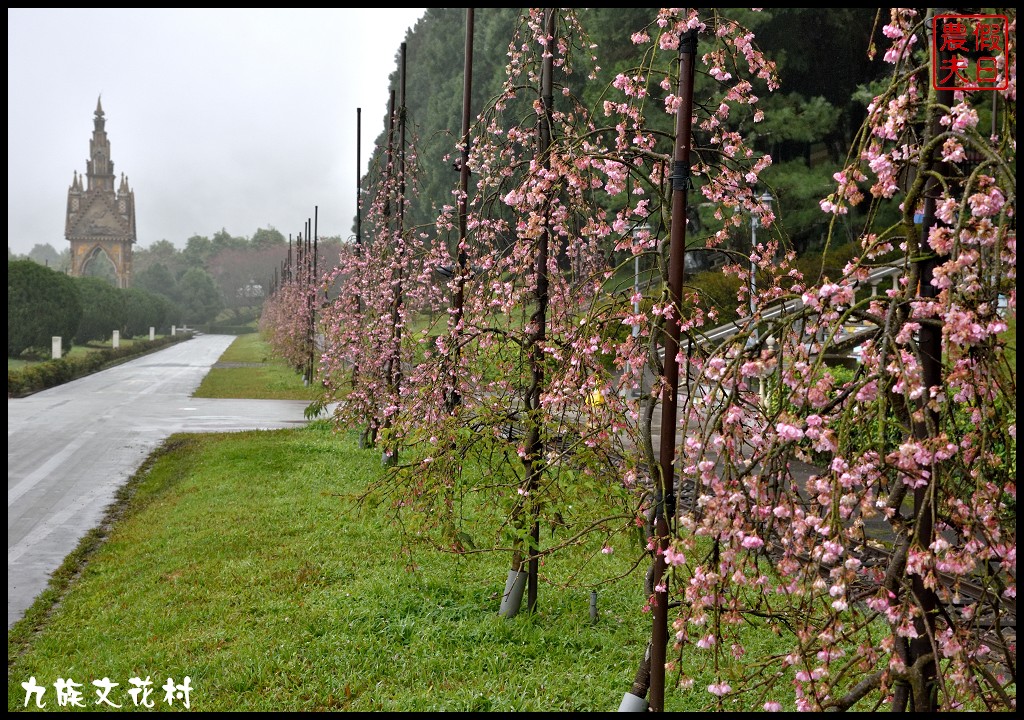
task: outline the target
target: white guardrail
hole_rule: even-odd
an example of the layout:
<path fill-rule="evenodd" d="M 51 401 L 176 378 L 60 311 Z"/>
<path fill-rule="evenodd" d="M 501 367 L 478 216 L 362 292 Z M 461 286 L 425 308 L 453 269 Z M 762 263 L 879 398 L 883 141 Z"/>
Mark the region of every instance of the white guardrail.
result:
<path fill-rule="evenodd" d="M 742 324 L 735 322 L 731 322 L 715 328 L 702 335 L 699 344 L 717 347 L 744 328 Z M 798 297 L 780 302 L 765 309 L 761 314 L 761 322 L 770 322 L 787 313 L 800 310 L 805 304 Z M 870 272 L 865 281 L 858 281 L 857 286 L 867 285 L 875 289 L 887 278 L 893 278 L 894 283 L 903 271 L 903 267 L 893 266 L 883 266 Z M 849 331 L 843 340 L 848 341 L 850 337 L 859 334 L 866 334 L 871 330 L 869 326 L 862 329 Z M 683 350 L 688 349 L 688 340 L 682 343 Z M 663 358 L 663 348 L 658 352 Z"/>

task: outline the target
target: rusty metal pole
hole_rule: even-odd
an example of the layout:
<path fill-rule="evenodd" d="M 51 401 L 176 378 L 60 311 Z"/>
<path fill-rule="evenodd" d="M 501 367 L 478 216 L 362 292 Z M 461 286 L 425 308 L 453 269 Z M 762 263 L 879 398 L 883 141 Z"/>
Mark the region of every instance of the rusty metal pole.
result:
<path fill-rule="evenodd" d="M 451 325 L 460 335 L 463 318 L 467 260 L 465 245 L 467 241 L 467 214 L 469 169 L 468 165 L 470 136 L 473 45 L 474 23 L 474 8 L 466 8 L 466 26 L 462 123 L 460 177 L 458 202 L 459 230 L 457 253 L 457 277 L 452 310 Z M 447 399 L 447 409 L 450 414 L 461 404 L 461 397 L 457 384 L 453 384 Z M 453 376 L 457 376 L 461 345 L 456 337 L 452 351 L 452 364 Z"/>
<path fill-rule="evenodd" d="M 927 585 L 919 572 L 910 575 L 912 591 L 923 613 L 914 620 L 918 636 L 908 642 L 908 665 L 915 665 L 933 652 L 932 644 L 940 603 L 935 590 Z M 914 544 L 926 549 L 934 540 L 934 496 L 941 488 L 934 485 L 942 482 L 942 469 L 932 465 L 928 484 L 914 489 Z M 931 323 L 922 323 L 919 333 L 919 350 L 923 384 L 928 389 L 942 385 L 942 326 Z M 927 251 L 930 230 L 938 223 L 936 215 L 937 202 L 943 191 L 943 182 L 940 178 L 948 176 L 948 163 L 929 159 L 930 171 L 924 190 L 924 209 L 920 237 L 919 252 Z M 919 295 L 923 298 L 935 298 L 939 292 L 932 283 L 935 268 L 948 258 L 930 253 L 918 261 Z M 931 98 L 929 134 L 934 137 L 944 131 L 940 121 L 944 109 L 954 105 L 954 94 L 952 89 L 936 89 Z M 938 410 L 925 406 L 921 410 L 924 417 L 913 425 L 914 437 L 926 440 L 938 433 L 940 419 Z M 917 707 L 917 699 L 909 689 L 901 685 L 894 694 L 896 701 L 904 705 L 910 701 L 909 711 L 934 713 L 936 692 L 928 692 L 925 707 Z M 933 688 L 937 677 L 937 666 L 933 659 L 923 665 L 921 672 L 926 687 Z M 939 68 L 947 66 L 953 56 L 947 49 L 938 49 L 936 61 Z M 929 11 L 927 25 L 930 30 L 933 11 Z M 928 391 L 921 404 L 927 405 Z"/>
<path fill-rule="evenodd" d="M 678 92 L 680 103 L 677 112 L 674 158 L 671 176 L 672 206 L 669 260 L 669 298 L 672 309 L 672 316 L 667 318 L 665 330 L 664 382 L 662 401 L 662 421 L 659 454 L 660 472 L 656 488 L 654 581 L 655 591 L 651 654 L 650 711 L 661 712 L 664 708 L 665 670 L 668 635 L 668 596 L 664 552 L 668 547 L 671 517 L 676 512 L 674 495 L 677 409 L 677 397 L 679 385 L 679 365 L 678 360 L 686 236 L 687 193 L 690 187 L 690 155 L 694 76 L 697 35 L 696 30 L 690 30 L 680 38 Z"/>

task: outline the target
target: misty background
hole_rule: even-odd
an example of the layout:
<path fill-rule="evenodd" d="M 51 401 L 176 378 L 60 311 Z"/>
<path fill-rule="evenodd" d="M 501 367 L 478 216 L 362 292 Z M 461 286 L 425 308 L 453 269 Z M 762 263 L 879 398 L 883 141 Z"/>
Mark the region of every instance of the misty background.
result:
<path fill-rule="evenodd" d="M 374 141 L 386 124 L 388 81 L 403 39 L 424 13 L 425 8 L 275 9 L 104 9 L 8 8 L 8 251 L 24 256 L 37 244 L 51 244 L 59 253 L 67 249 L 64 228 L 67 193 L 75 172 L 85 173 L 97 99 L 101 98 L 116 176 L 126 175 L 136 200 L 137 250 L 165 240 L 182 249 L 192 235 L 212 236 L 221 231 L 248 238 L 261 228 L 297 236 L 316 211 L 318 235 L 346 238 L 352 234 L 357 182 L 357 125 L 361 126 L 361 172 L 366 170 Z"/>

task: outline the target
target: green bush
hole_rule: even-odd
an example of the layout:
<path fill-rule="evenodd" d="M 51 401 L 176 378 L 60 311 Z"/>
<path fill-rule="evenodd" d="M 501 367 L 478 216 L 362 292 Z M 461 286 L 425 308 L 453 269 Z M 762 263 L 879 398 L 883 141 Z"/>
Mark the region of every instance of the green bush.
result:
<path fill-rule="evenodd" d="M 8 357 L 21 357 L 25 351 L 49 354 L 53 336 L 62 337 L 62 351 L 70 350 L 72 342 L 80 324 L 83 312 L 79 293 L 71 277 L 29 260 L 8 261 Z"/>
<path fill-rule="evenodd" d="M 142 290 L 134 288 L 121 290 L 124 306 L 124 323 L 120 329 L 122 338 L 131 338 L 148 335 L 149 327 L 155 327 L 159 324 L 156 320 L 157 312 L 154 296 Z"/>
<path fill-rule="evenodd" d="M 253 325 L 232 325 L 211 323 L 211 324 L 200 326 L 200 330 L 205 333 L 210 334 L 239 335 L 245 335 L 257 332 L 257 328 Z"/>
<path fill-rule="evenodd" d="M 712 270 L 698 273 L 687 280 L 687 285 L 696 291 L 698 296 L 698 305 L 706 311 L 714 309 L 718 314 L 713 324 L 717 325 L 735 321 L 739 316 L 737 309 L 740 303 L 738 296 L 742 281 L 735 275 L 728 275 L 720 270 Z"/>
<path fill-rule="evenodd" d="M 94 341 L 103 341 L 111 338 L 113 330 L 123 331 L 126 322 L 127 304 L 123 291 L 113 286 L 107 280 L 97 277 L 74 277 L 82 301 L 83 315 L 75 340 L 79 345 Z"/>

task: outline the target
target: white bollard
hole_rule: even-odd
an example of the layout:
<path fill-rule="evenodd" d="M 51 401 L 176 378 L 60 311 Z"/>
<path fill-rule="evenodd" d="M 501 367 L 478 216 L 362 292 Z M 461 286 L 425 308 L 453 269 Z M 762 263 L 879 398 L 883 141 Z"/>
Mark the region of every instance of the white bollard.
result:
<path fill-rule="evenodd" d="M 60 359 L 62 356 L 62 341 L 61 336 L 52 336 L 52 359 Z"/>
<path fill-rule="evenodd" d="M 149 330 L 149 338 L 152 342 L 155 338 L 155 328 L 151 326 Z"/>
<path fill-rule="evenodd" d="M 172 325 L 171 331 L 171 335 L 174 336 L 176 335 L 176 326 Z"/>
<path fill-rule="evenodd" d="M 114 330 L 112 334 L 112 345 L 113 349 L 119 349 L 119 344 L 120 338 L 118 330 Z"/>

